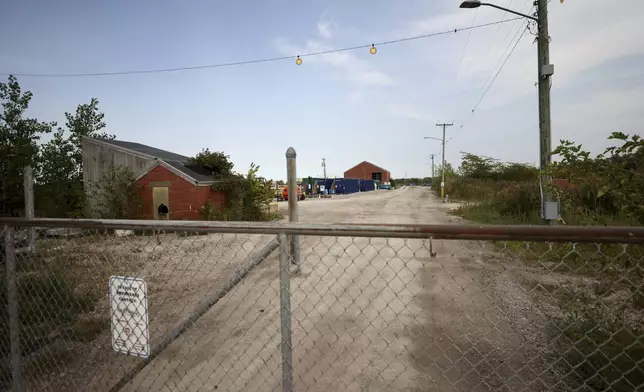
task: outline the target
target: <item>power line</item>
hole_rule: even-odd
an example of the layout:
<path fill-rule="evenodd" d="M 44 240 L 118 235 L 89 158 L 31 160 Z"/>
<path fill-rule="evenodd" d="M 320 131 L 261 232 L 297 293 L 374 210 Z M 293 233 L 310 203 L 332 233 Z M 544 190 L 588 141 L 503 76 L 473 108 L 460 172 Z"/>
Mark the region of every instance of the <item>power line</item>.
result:
<path fill-rule="evenodd" d="M 37 77 L 50 78 L 83 77 L 91 77 L 125 75 L 176 72 L 205 69 L 228 67 L 280 61 L 316 56 L 334 53 L 370 48 L 374 46 L 381 46 L 400 43 L 422 39 L 481 28 L 510 22 L 524 18 L 519 17 L 511 19 L 498 21 L 461 28 L 456 28 L 433 33 L 414 36 L 363 45 L 340 48 L 302 54 L 232 62 L 179 67 L 173 68 L 146 69 L 138 70 L 101 72 L 81 73 L 61 73 L 57 74 L 37 73 L 12 73 L 2 72 L 0 75 L 5 76 L 13 75 L 19 77 Z"/>
<path fill-rule="evenodd" d="M 484 90 L 488 82 L 493 76 L 495 71 L 500 65 L 511 46 L 513 41 L 516 39 L 521 30 L 521 24 L 519 24 L 519 28 L 516 30 L 514 35 L 508 40 L 513 30 L 513 26 L 509 27 L 507 32 L 501 44 L 503 47 L 507 41 L 507 45 L 500 55 L 498 60 L 495 65 L 491 68 L 489 73 L 487 77 L 482 80 L 481 86 L 476 90 L 480 92 L 480 91 Z M 523 4 L 519 10 L 523 13 L 524 7 L 528 4 L 528 0 L 525 0 Z M 497 32 L 501 25 L 500 23 L 497 27 Z M 507 15 L 508 14 L 504 14 L 503 21 Z M 488 48 L 488 52 L 491 50 Z M 511 4 L 514 0 L 509 3 Z M 492 41 L 490 45 L 491 48 Z M 457 113 L 455 111 L 454 115 Z M 513 19 L 516 20 L 516 18 Z"/>
<path fill-rule="evenodd" d="M 458 86 L 458 81 L 460 74 L 462 66 L 463 61 L 470 41 L 471 35 L 472 30 L 469 30 L 465 44 L 459 60 L 459 63 L 455 79 L 455 85 Z M 461 94 L 457 91 L 452 100 L 450 107 L 453 107 L 456 102 Z M 474 25 L 478 13 L 478 9 L 475 10 L 472 20 L 471 25 Z M 453 112 L 456 110 L 452 110 Z"/>
<path fill-rule="evenodd" d="M 527 25 L 517 40 L 498 70 L 477 102 L 469 114 L 466 118 L 460 125 L 458 129 L 454 132 L 448 141 L 453 139 L 456 134 L 462 129 L 464 125 L 467 121 L 473 114 L 489 91 L 511 56 L 528 29 Z"/>

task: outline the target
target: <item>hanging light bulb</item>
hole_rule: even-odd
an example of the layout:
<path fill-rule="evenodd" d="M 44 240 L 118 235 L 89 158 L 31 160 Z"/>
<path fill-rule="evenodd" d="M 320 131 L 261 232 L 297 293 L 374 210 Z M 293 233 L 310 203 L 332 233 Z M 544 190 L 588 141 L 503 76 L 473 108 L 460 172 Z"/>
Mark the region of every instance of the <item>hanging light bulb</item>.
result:
<path fill-rule="evenodd" d="M 370 51 L 371 54 L 374 55 L 377 53 L 377 48 L 376 50 L 375 44 L 372 44 L 372 46 L 369 51 Z"/>
<path fill-rule="evenodd" d="M 303 64 L 302 63 L 302 60 L 298 54 L 296 61 L 296 64 L 299 65 Z"/>

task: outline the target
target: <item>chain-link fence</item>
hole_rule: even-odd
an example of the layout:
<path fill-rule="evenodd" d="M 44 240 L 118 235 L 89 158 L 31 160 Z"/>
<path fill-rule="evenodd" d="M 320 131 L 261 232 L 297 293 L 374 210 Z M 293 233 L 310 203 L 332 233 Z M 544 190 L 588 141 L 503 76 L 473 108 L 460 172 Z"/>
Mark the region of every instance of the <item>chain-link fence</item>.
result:
<path fill-rule="evenodd" d="M 219 390 L 226 391 L 343 391 L 506 390 L 510 391 L 593 390 L 633 391 L 644 388 L 644 230 L 640 228 L 502 227 L 456 226 L 370 226 L 263 223 L 31 220 L 3 219 L 1 299 L 8 316 L 0 318 L 0 389 L 32 390 L 175 391 Z M 36 246 L 25 246 L 29 227 L 36 227 Z"/>

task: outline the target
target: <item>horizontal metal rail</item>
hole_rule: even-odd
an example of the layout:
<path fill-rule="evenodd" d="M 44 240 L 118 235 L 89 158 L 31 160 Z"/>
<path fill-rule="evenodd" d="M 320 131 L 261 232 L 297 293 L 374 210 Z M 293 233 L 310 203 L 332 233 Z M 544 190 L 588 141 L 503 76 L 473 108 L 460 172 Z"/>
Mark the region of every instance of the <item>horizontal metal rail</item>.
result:
<path fill-rule="evenodd" d="M 277 234 L 322 236 L 406 238 L 430 238 L 438 239 L 516 241 L 619 243 L 644 243 L 644 227 L 547 226 L 509 225 L 434 225 L 412 224 L 353 224 L 335 223 L 329 224 L 265 222 L 236 222 L 190 221 L 128 220 L 108 220 L 102 219 L 0 218 L 0 224 L 20 227 L 67 228 L 106 230 L 162 230 L 168 232 L 203 232 L 216 233 Z"/>

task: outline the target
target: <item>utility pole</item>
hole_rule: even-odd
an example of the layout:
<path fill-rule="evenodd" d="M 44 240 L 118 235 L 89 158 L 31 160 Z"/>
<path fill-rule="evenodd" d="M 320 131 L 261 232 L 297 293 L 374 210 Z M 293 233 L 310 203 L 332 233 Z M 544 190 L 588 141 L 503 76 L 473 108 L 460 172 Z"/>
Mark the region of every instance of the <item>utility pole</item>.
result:
<path fill-rule="evenodd" d="M 551 161 L 551 122 L 550 99 L 551 77 L 554 72 L 554 66 L 550 64 L 549 53 L 549 43 L 550 39 L 548 29 L 548 0 L 536 0 L 538 35 L 537 39 L 538 53 L 538 78 L 539 100 L 539 119 L 540 161 L 542 197 L 542 216 L 546 219 L 556 219 L 558 216 L 558 211 L 552 211 L 551 196 L 548 191 L 547 186 L 551 183 L 551 179 L 546 174 L 546 170 Z M 547 208 L 548 204 L 551 208 Z"/>
<path fill-rule="evenodd" d="M 324 178 L 325 180 L 327 179 L 326 166 L 326 159 L 324 158 L 322 158 L 322 165 Z"/>
<path fill-rule="evenodd" d="M 553 197 L 549 192 L 548 186 L 552 181 L 545 171 L 551 162 L 551 124 L 550 99 L 551 77 L 554 73 L 554 66 L 550 64 L 549 53 L 549 47 L 550 39 L 548 29 L 548 0 L 534 0 L 533 4 L 536 8 L 536 15 L 529 15 L 500 6 L 478 0 L 464 0 L 459 8 L 472 9 L 482 6 L 488 6 L 526 18 L 536 23 L 538 31 L 537 38 L 538 56 L 539 126 L 540 185 L 541 193 L 541 207 L 542 217 L 546 220 L 555 221 L 559 219 L 559 206 L 557 201 L 552 201 Z"/>
<path fill-rule="evenodd" d="M 433 182 L 434 174 L 434 158 L 435 154 L 431 154 L 431 162 L 432 160 L 431 168 L 432 168 L 431 170 L 432 180 Z"/>
<path fill-rule="evenodd" d="M 444 200 L 445 192 L 444 193 L 445 185 L 445 154 L 446 132 L 446 128 L 453 125 L 453 123 L 441 123 L 435 125 L 438 127 L 442 127 L 442 156 L 441 179 L 441 199 Z"/>

